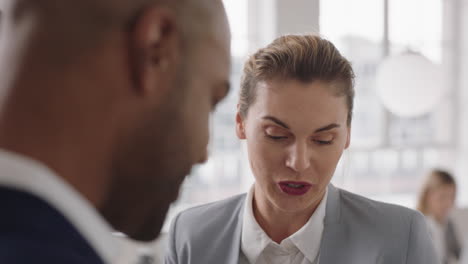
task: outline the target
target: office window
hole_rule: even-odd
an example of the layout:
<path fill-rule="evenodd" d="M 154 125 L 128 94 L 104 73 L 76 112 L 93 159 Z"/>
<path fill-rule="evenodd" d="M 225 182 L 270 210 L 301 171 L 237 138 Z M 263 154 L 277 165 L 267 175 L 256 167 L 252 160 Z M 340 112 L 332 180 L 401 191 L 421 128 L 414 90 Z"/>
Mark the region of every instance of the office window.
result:
<path fill-rule="evenodd" d="M 331 40 L 352 63 L 356 73 L 356 94 L 351 147 L 340 162 L 334 181 L 338 185 L 350 190 L 379 200 L 413 206 L 423 177 L 428 170 L 434 167 L 450 167 L 453 154 L 453 137 L 454 125 L 450 117 L 451 109 L 450 98 L 446 99 L 428 114 L 412 118 L 402 118 L 387 111 L 378 99 L 375 79 L 378 67 L 385 57 L 408 52 L 419 52 L 434 62 L 439 64 L 443 62 L 442 21 L 442 0 L 388 0 L 388 20 L 389 54 L 385 54 L 384 37 L 384 0 L 321 0 L 320 20 L 321 34 Z"/>

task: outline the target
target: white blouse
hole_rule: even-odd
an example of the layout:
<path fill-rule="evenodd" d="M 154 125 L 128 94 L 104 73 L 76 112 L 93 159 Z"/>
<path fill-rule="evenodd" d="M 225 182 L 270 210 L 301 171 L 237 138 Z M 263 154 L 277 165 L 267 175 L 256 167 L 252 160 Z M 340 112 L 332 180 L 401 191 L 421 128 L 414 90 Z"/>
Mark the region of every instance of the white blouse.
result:
<path fill-rule="evenodd" d="M 263 230 L 255 219 L 252 208 L 254 189 L 252 186 L 245 201 L 241 239 L 241 255 L 239 264 L 318 264 L 322 234 L 324 229 L 324 220 L 326 212 L 326 206 L 328 187 L 326 191 L 324 197 L 314 213 L 306 224 L 299 230 L 284 240 L 279 244 L 273 241 Z"/>

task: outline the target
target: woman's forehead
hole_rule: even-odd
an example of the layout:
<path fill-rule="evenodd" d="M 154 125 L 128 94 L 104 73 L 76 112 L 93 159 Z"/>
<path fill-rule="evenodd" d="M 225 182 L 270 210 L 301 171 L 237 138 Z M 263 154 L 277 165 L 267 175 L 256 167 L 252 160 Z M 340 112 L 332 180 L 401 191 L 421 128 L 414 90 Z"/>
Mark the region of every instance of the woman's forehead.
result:
<path fill-rule="evenodd" d="M 346 101 L 344 96 L 337 96 L 323 83 L 304 83 L 292 81 L 288 82 L 264 82 L 258 85 L 256 101 L 252 106 L 250 110 L 255 115 L 257 119 L 266 116 L 272 116 L 285 122 L 294 123 L 303 123 L 316 124 L 317 126 L 326 125 L 330 123 L 337 123 L 346 122 L 348 111 L 346 105 Z"/>

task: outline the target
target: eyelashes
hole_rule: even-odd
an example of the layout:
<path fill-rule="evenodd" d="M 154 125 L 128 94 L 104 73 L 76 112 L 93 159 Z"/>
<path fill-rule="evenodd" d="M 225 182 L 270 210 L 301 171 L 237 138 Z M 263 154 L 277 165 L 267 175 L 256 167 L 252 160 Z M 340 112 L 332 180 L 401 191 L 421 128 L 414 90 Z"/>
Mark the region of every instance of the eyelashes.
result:
<path fill-rule="evenodd" d="M 267 134 L 266 136 L 271 139 L 278 141 L 280 140 L 284 140 L 288 138 L 289 137 L 283 136 L 275 136 L 269 135 Z"/>
<path fill-rule="evenodd" d="M 275 136 L 267 134 L 265 136 L 270 139 L 274 141 L 283 141 L 288 139 L 290 137 L 286 136 Z M 333 142 L 333 140 L 321 140 L 313 139 L 312 141 L 319 145 L 331 145 Z"/>
<path fill-rule="evenodd" d="M 322 140 L 312 140 L 315 142 L 320 145 L 330 145 L 332 144 L 333 140 L 326 141 Z"/>

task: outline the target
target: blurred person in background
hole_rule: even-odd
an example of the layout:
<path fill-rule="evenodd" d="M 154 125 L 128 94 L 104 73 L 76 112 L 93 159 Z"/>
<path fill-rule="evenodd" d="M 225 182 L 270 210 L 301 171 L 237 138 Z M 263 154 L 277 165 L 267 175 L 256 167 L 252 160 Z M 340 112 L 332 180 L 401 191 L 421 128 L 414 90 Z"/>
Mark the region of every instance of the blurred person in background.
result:
<path fill-rule="evenodd" d="M 230 35 L 223 3 L 218 0 L 3 0 L 0 54 L 0 172 L 0 264 L 48 263 L 87 264 L 119 263 L 122 248 L 111 232 L 117 229 L 136 241 L 152 241 L 158 236 L 170 203 L 176 199 L 181 184 L 193 165 L 206 161 L 209 132 L 209 115 L 228 92 L 230 65 Z"/>
<path fill-rule="evenodd" d="M 435 169 L 430 172 L 422 189 L 418 203 L 418 210 L 422 212 L 426 217 L 432 238 L 439 258 L 443 264 L 451 263 L 452 260 L 459 260 L 461 253 L 461 247 L 458 239 L 457 238 L 455 227 L 450 218 L 451 210 L 454 208 L 456 195 L 456 183 L 454 178 L 451 174 L 443 170 Z"/>
<path fill-rule="evenodd" d="M 398 263 L 419 264 L 431 264 L 438 263 L 424 218 L 420 213 L 403 207 L 377 202 L 337 188 L 330 183 L 341 156 L 350 144 L 354 91 L 353 85 L 354 75 L 351 65 L 330 42 L 316 35 L 286 35 L 277 39 L 251 56 L 245 64 L 236 119 L 236 131 L 239 139 L 246 140 L 249 160 L 255 180 L 250 192 L 220 201 L 186 210 L 174 218 L 169 235 L 169 245 L 165 263 L 170 264 L 335 264 L 339 263 L 356 264 L 394 264 Z"/>
<path fill-rule="evenodd" d="M 468 264 L 468 240 L 466 240 L 464 245 L 465 245 L 462 251 L 462 254 L 459 264 Z"/>

